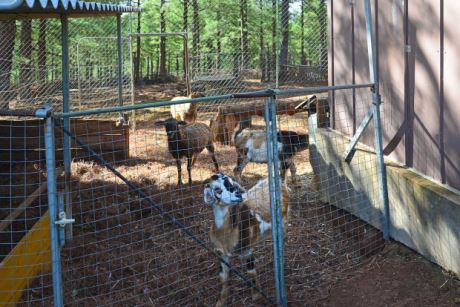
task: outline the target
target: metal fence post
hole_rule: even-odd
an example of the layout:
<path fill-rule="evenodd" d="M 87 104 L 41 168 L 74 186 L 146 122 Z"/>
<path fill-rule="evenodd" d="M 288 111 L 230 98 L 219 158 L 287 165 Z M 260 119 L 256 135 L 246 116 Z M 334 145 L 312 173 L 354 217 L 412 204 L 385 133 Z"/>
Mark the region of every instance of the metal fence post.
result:
<path fill-rule="evenodd" d="M 276 222 L 276 207 L 274 193 L 273 165 L 272 152 L 270 149 L 272 148 L 271 139 L 270 111 L 269 98 L 265 96 L 264 101 L 264 108 L 265 130 L 265 136 L 267 152 L 267 160 L 269 188 L 269 195 L 271 216 L 272 224 L 272 233 L 273 247 L 274 267 L 275 289 L 276 301 L 279 306 L 282 299 L 279 294 L 280 285 L 278 275 L 279 277 L 279 263 L 278 246 L 277 242 L 278 240 Z"/>
<path fill-rule="evenodd" d="M 375 148 L 377 163 L 377 167 L 379 190 L 379 196 L 381 204 L 383 204 L 384 212 L 383 236 L 385 240 L 389 239 L 390 218 L 389 214 L 389 205 L 387 185 L 386 170 L 384 160 L 382 140 L 381 125 L 380 110 L 381 98 L 379 92 L 379 85 L 377 73 L 377 68 L 376 49 L 372 23 L 371 9 L 369 0 L 364 0 L 367 41 L 369 62 L 370 80 L 374 85 L 372 96 L 374 128 Z"/>
<path fill-rule="evenodd" d="M 270 110 L 271 124 L 272 142 L 271 147 L 273 151 L 274 182 L 275 194 L 276 221 L 275 224 L 277 240 L 276 240 L 278 252 L 278 263 L 279 295 L 280 299 L 279 304 L 282 306 L 287 306 L 286 293 L 285 289 L 284 276 L 284 267 L 283 244 L 283 231 L 281 207 L 280 185 L 278 151 L 278 139 L 276 119 L 276 96 L 272 96 L 270 99 Z"/>
<path fill-rule="evenodd" d="M 61 31 L 62 49 L 61 47 L 62 55 L 62 92 L 63 106 L 62 111 L 65 113 L 70 111 L 69 104 L 69 49 L 68 16 L 64 14 L 65 15 L 61 15 Z M 72 216 L 71 198 L 70 187 L 71 165 L 71 157 L 70 140 L 68 136 L 64 135 L 63 138 L 63 157 L 65 178 L 64 185 L 64 192 L 66 212 L 67 215 L 70 219 Z M 70 239 L 72 238 L 73 228 L 71 224 L 66 230 L 66 238 Z M 64 118 L 64 126 L 66 129 L 70 129 L 70 118 Z"/>
<path fill-rule="evenodd" d="M 53 298 L 54 306 L 63 306 L 62 286 L 61 267 L 59 244 L 58 226 L 56 224 L 58 211 L 57 206 L 56 174 L 55 151 L 54 120 L 51 116 L 47 116 L 45 120 L 44 138 L 45 143 L 46 155 L 47 187 L 48 207 L 50 234 L 51 260 L 52 281 L 53 291 Z"/>

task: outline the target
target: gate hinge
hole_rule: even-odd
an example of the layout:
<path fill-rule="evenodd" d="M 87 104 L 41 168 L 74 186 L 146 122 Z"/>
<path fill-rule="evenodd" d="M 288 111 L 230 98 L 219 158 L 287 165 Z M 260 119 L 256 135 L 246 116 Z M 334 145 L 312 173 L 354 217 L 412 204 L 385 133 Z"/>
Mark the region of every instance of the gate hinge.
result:
<path fill-rule="evenodd" d="M 75 219 L 67 219 L 65 211 L 60 211 L 58 215 L 59 220 L 55 221 L 55 224 L 59 226 L 60 227 L 64 228 L 66 225 L 71 224 L 75 222 Z"/>

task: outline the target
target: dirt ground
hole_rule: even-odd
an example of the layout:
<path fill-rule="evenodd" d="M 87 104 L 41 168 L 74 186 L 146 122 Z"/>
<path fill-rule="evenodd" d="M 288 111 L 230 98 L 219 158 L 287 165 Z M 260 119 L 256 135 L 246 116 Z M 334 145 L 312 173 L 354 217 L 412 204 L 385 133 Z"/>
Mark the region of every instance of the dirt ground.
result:
<path fill-rule="evenodd" d="M 440 267 L 428 261 L 418 254 L 398 243 L 391 243 L 386 246 L 384 251 L 372 257 L 349 277 L 345 277 L 330 288 L 330 294 L 323 300 L 318 302 L 318 306 L 449 306 L 460 306 L 460 281 L 442 270 Z"/>

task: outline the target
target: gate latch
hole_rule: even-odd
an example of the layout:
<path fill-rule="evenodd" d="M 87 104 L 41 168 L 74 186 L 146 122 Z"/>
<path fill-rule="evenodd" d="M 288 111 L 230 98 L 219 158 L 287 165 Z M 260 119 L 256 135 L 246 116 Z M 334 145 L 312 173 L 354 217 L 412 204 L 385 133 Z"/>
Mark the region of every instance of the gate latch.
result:
<path fill-rule="evenodd" d="M 55 224 L 63 228 L 68 224 L 71 224 L 75 222 L 75 219 L 67 219 L 66 216 L 66 212 L 64 211 L 60 211 L 58 215 L 59 220 L 55 221 Z"/>

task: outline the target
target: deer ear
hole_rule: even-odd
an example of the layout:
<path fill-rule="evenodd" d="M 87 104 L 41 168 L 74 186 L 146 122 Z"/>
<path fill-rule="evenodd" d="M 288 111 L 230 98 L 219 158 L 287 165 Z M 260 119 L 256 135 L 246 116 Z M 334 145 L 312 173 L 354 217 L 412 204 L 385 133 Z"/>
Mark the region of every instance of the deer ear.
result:
<path fill-rule="evenodd" d="M 204 202 L 205 204 L 209 205 L 213 205 L 217 200 L 214 195 L 212 191 L 211 186 L 208 184 L 206 184 L 203 192 Z"/>

